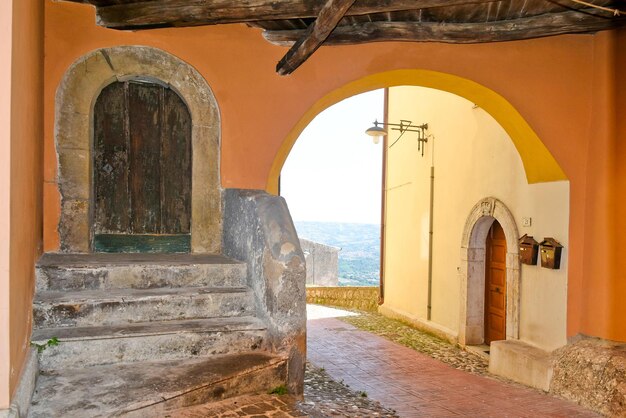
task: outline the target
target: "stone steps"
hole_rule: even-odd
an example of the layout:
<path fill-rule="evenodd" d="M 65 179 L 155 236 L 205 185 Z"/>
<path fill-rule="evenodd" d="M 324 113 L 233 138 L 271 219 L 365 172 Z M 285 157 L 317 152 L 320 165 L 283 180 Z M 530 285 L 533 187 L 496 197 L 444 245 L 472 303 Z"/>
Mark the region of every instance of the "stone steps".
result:
<path fill-rule="evenodd" d="M 245 285 L 247 270 L 246 264 L 220 255 L 174 254 L 69 254 L 47 253 L 40 258 L 36 267 L 36 291 L 58 290 L 176 287 L 236 287 Z"/>
<path fill-rule="evenodd" d="M 254 294 L 247 284 L 247 264 L 216 255 L 164 254 L 46 254 L 36 263 L 37 289 L 33 304 L 33 342 L 44 345 L 54 337 L 60 342 L 55 346 L 48 346 L 39 353 L 40 374 L 30 416 L 88 417 L 133 414 L 137 416 L 162 416 L 162 411 L 230 396 L 268 390 L 286 381 L 285 359 L 271 355 L 267 325 L 256 315 Z"/>
<path fill-rule="evenodd" d="M 94 326 L 141 322 L 252 315 L 254 311 L 253 293 L 246 287 L 193 287 L 187 288 L 124 289 L 49 291 L 38 291 L 33 304 L 34 329 L 80 326 Z"/>
<path fill-rule="evenodd" d="M 53 337 L 59 339 L 59 345 L 48 347 L 39 354 L 40 370 L 45 371 L 60 369 L 159 360 L 173 360 L 267 349 L 267 331 L 265 325 L 257 317 L 233 317 L 125 324 L 112 326 L 69 327 L 40 329 L 33 332 L 32 341 L 38 344 L 44 344 Z"/>
<path fill-rule="evenodd" d="M 262 353 L 241 353 L 199 359 L 151 362 L 66 369 L 45 373 L 40 376 L 28 416 L 34 418 L 57 416 L 66 418 L 77 417 L 83 418 L 108 416 L 143 417 L 167 416 L 168 412 L 187 406 L 200 404 L 230 396 L 261 392 L 266 393 L 286 381 L 286 362 L 284 358 Z"/>

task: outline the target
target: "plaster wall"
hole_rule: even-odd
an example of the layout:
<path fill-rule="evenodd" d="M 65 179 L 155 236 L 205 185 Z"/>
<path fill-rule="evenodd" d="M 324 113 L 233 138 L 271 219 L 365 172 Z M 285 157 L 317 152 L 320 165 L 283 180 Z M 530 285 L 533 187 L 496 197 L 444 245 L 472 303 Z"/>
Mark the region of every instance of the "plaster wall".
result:
<path fill-rule="evenodd" d="M 20 377 L 25 357 L 28 352 L 31 323 L 31 310 L 34 285 L 34 264 L 42 250 L 42 122 L 41 117 L 43 110 L 42 94 L 43 82 L 42 66 L 43 62 L 43 4 L 36 0 L 15 0 L 2 2 L 0 6 L 0 24 L 2 33 L 0 37 L 0 58 L 5 64 L 0 71 L 0 87 L 4 93 L 0 99 L 0 175 L 2 181 L 0 188 L 0 234 L 2 238 L 0 246 L 0 328 L 3 332 L 0 345 L 0 409 L 8 407 Z"/>
<path fill-rule="evenodd" d="M 609 187 L 606 192 L 613 195 L 620 190 L 598 178 L 588 179 L 590 152 L 603 121 L 592 120 L 595 96 L 615 87 L 616 80 L 600 85 L 602 90 L 595 91 L 596 66 L 603 58 L 596 51 L 610 42 L 611 33 L 563 36 L 524 41 L 474 45 L 449 45 L 429 43 L 376 43 L 354 46 L 322 47 L 294 74 L 284 78 L 275 74 L 275 65 L 287 49 L 266 44 L 259 30 L 241 25 L 151 30 L 138 32 L 119 32 L 96 27 L 92 6 L 45 0 L 46 20 L 44 143 L 45 151 L 44 174 L 44 239 L 46 252 L 59 249 L 57 228 L 60 204 L 56 180 L 56 156 L 54 148 L 54 95 L 64 72 L 79 57 L 95 49 L 120 45 L 146 45 L 164 49 L 191 64 L 201 73 L 215 93 L 222 119 L 221 178 L 223 187 L 273 189 L 276 184 L 268 184 L 273 165 L 282 165 L 292 143 L 287 138 L 302 129 L 315 114 L 341 99 L 366 90 L 394 85 L 394 81 L 381 76 L 355 89 L 344 87 L 370 76 L 401 69 L 425 69 L 459 76 L 498 93 L 522 115 L 559 163 L 571 185 L 569 270 L 570 274 L 568 336 L 582 332 L 601 337 L 626 340 L 626 328 L 615 319 L 626 316 L 626 305 L 618 303 L 624 296 L 604 289 L 619 289 L 618 274 L 606 275 L 603 266 L 626 267 L 626 258 L 612 257 L 607 243 L 620 233 L 616 229 L 606 231 L 601 243 L 586 241 L 585 231 L 594 230 L 603 222 L 604 211 L 588 212 L 586 193 L 593 188 Z M 597 245 L 598 259 L 585 264 L 587 253 Z M 624 206 L 616 206 L 610 215 L 622 219 L 626 213 Z M 626 52 L 613 49 L 605 54 L 624 59 Z M 624 101 L 616 100 L 612 105 L 616 111 L 624 108 Z M 598 164 L 603 156 L 593 156 Z"/>
<path fill-rule="evenodd" d="M 568 221 L 569 217 L 569 181 L 528 184 L 520 158 L 508 135 L 492 117 L 480 108 L 474 108 L 471 102 L 452 94 L 426 88 L 405 86 L 390 88 L 388 120 L 393 123 L 405 118 L 417 124 L 429 123 L 429 132 L 434 138 L 429 139 L 423 158 L 418 151 L 415 134 L 407 133 L 387 151 L 387 177 L 385 235 L 385 307 L 425 320 L 427 315 L 430 166 L 435 163 L 433 250 L 432 322 L 458 333 L 461 299 L 459 272 L 463 268 L 460 253 L 463 228 L 474 205 L 483 198 L 494 197 L 503 202 L 513 214 L 520 234 L 533 235 L 539 242 L 544 237 L 554 237 L 566 247 L 561 270 L 549 270 L 534 266 L 521 265 L 520 339 L 547 350 L 556 348 L 566 343 Z M 533 218 L 531 227 L 521 227 L 521 216 Z M 387 140 L 390 145 L 397 137 L 397 132 L 392 131 Z"/>

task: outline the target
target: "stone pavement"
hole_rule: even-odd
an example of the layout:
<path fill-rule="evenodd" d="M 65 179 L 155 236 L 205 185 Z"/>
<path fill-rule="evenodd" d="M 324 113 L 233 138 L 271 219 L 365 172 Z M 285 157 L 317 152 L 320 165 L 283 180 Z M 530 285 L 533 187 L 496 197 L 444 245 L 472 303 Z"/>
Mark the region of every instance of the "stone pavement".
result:
<path fill-rule="evenodd" d="M 571 402 L 550 396 L 536 390 L 455 369 L 431 357 L 378 336 L 358 329 L 351 325 L 334 318 L 308 320 L 308 358 L 311 363 L 324 368 L 334 378 L 347 384 L 353 389 L 367 393 L 369 398 L 379 401 L 386 407 L 393 408 L 402 417 L 504 417 L 596 417 L 599 416 Z"/>
<path fill-rule="evenodd" d="M 338 416 L 343 417 L 376 417 L 395 418 L 399 416 L 391 410 L 383 407 L 380 403 L 370 399 L 362 393 L 352 390 L 345 385 L 332 379 L 323 369 L 307 364 L 307 369 L 305 375 L 305 391 L 303 400 L 289 395 L 273 395 L 267 394 L 236 397 L 219 402 L 184 408 L 170 413 L 164 418 L 199 418 L 203 417 L 222 418 L 260 418 L 264 417 L 277 418 L 306 417 L 317 418 Z"/>

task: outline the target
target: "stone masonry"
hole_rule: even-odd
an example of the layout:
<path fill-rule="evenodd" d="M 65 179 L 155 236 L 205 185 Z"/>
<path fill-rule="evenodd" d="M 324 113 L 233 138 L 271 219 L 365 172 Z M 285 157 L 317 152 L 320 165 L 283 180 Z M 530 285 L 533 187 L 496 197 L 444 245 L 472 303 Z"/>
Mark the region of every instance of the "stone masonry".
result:
<path fill-rule="evenodd" d="M 356 286 L 350 287 L 347 286 L 343 287 L 307 287 L 307 303 L 341 307 L 370 312 L 376 312 L 378 308 L 378 304 L 379 288 L 371 286 Z"/>

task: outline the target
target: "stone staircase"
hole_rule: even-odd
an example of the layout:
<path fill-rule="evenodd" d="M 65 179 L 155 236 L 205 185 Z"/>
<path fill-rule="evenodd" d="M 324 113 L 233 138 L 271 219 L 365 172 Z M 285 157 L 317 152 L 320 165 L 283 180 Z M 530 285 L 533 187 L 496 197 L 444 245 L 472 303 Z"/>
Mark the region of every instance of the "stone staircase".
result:
<path fill-rule="evenodd" d="M 287 358 L 273 350 L 265 320 L 256 315 L 255 296 L 246 281 L 248 264 L 217 255 L 161 254 L 45 254 L 36 266 L 37 290 L 33 306 L 34 320 L 32 342 L 45 345 L 51 338 L 58 338 L 60 345 L 48 347 L 39 354 L 40 373 L 29 413 L 33 417 L 61 416 L 66 417 L 115 416 L 119 415 L 160 416 L 169 410 L 246 393 L 264 392 L 286 382 Z"/>

